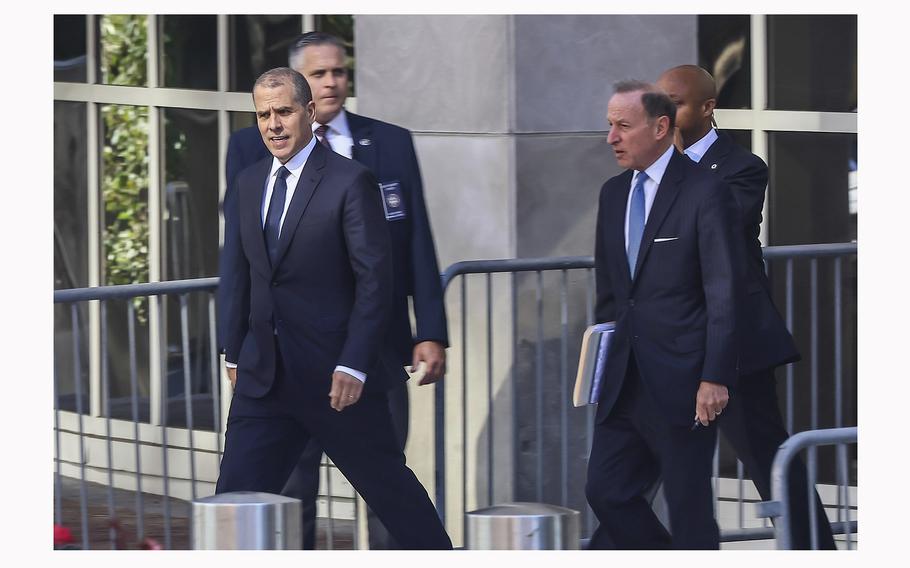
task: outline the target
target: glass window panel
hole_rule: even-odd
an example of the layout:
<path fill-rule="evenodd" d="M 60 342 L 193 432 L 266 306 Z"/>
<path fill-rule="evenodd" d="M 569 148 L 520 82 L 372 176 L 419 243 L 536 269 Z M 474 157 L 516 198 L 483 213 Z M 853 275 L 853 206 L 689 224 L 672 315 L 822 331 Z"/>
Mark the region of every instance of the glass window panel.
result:
<path fill-rule="evenodd" d="M 857 108 L 857 20 L 855 15 L 790 15 L 786 16 L 768 16 L 767 24 L 768 46 L 768 108 L 780 110 L 802 110 L 844 112 L 855 112 Z"/>
<path fill-rule="evenodd" d="M 318 15 L 314 17 L 315 19 L 315 30 L 332 34 L 342 39 L 345 45 L 347 54 L 346 67 L 347 65 L 349 80 L 349 92 L 348 96 L 356 96 L 355 71 L 355 62 L 356 64 L 354 41 L 354 15 Z"/>
<path fill-rule="evenodd" d="M 88 286 L 88 212 L 86 126 L 86 103 L 54 101 L 54 289 L 61 289 Z"/>
<path fill-rule="evenodd" d="M 87 76 L 86 52 L 87 48 L 86 33 L 87 17 L 83 15 L 54 15 L 54 80 L 68 82 L 86 82 Z"/>
<path fill-rule="evenodd" d="M 857 160 L 856 134 L 771 132 L 769 136 L 770 179 L 769 190 L 770 242 L 776 245 L 819 243 L 852 241 L 856 238 L 857 216 L 855 199 Z M 819 387 L 818 428 L 835 427 L 835 377 L 834 263 L 832 259 L 820 259 L 818 263 L 817 316 L 817 341 L 819 357 L 817 373 Z M 808 259 L 794 261 L 794 315 L 792 331 L 804 360 L 794 365 L 794 432 L 811 428 L 811 366 L 812 338 L 811 279 Z M 844 426 L 856 426 L 857 328 L 857 283 L 856 256 L 842 261 L 842 349 Z M 783 314 L 786 304 L 786 274 L 783 262 L 776 261 L 769 264 L 775 302 Z M 819 451 L 819 472 L 834 472 L 833 449 Z M 821 475 L 820 483 L 834 483 L 832 478 Z M 784 396 L 784 383 L 780 381 L 780 396 Z M 850 455 L 855 458 L 855 445 Z"/>
<path fill-rule="evenodd" d="M 718 108 L 751 108 L 751 61 L 750 44 L 751 28 L 749 15 L 698 15 L 698 64 L 713 75 L 718 86 Z"/>
<path fill-rule="evenodd" d="M 275 67 L 288 66 L 288 47 L 302 30 L 302 17 L 298 15 L 268 15 L 260 16 L 238 15 L 229 17 L 229 58 L 230 74 L 229 87 L 231 91 L 244 92 L 251 92 L 255 79 L 264 72 Z"/>
<path fill-rule="evenodd" d="M 160 83 L 165 87 L 212 90 L 217 90 L 217 17 L 213 15 L 171 15 L 159 17 L 160 44 L 162 52 L 160 67 Z"/>
<path fill-rule="evenodd" d="M 54 290 L 88 286 L 88 250 L 86 122 L 86 103 L 54 101 Z M 54 360 L 58 395 L 57 408 L 73 411 L 77 410 L 75 372 L 76 366 L 71 306 L 64 304 L 54 304 Z M 77 324 L 80 360 L 78 372 L 83 412 L 88 412 L 89 397 L 88 317 L 87 304 L 79 304 Z"/>
<path fill-rule="evenodd" d="M 98 27 L 100 39 L 99 75 L 101 84 L 131 86 L 147 86 L 147 26 L 146 15 L 107 15 L 98 17 Z"/>
<path fill-rule="evenodd" d="M 161 274 L 164 281 L 217 276 L 219 246 L 218 137 L 218 117 L 216 111 L 169 108 L 162 111 L 165 143 L 162 178 L 165 183 L 163 242 Z M 212 395 L 212 355 L 210 350 L 208 294 L 194 293 L 187 297 L 188 354 L 184 354 L 179 298 L 170 295 L 166 300 L 166 328 L 168 400 L 168 424 L 172 426 L 186 426 L 184 356 L 189 356 L 190 382 L 194 428 L 214 429 L 213 404 L 218 398 Z"/>
<path fill-rule="evenodd" d="M 255 113 L 251 112 L 243 112 L 231 111 L 229 114 L 230 131 L 233 132 L 256 124 Z"/>
<path fill-rule="evenodd" d="M 102 131 L 101 182 L 103 208 L 102 257 L 103 266 L 102 283 L 107 285 L 145 282 L 149 281 L 148 262 L 148 107 L 104 104 L 101 108 Z M 111 302 L 108 308 L 108 340 L 112 415 L 123 418 L 130 418 L 130 378 L 127 306 L 125 302 Z M 149 303 L 142 298 L 132 301 L 135 309 L 137 363 L 143 420 L 148 420 L 149 314 Z"/>
<path fill-rule="evenodd" d="M 218 127 L 216 111 L 175 108 L 162 109 L 165 146 L 162 166 L 165 185 L 164 222 L 165 243 L 162 253 L 162 279 L 171 280 L 217 276 L 218 248 Z"/>
<path fill-rule="evenodd" d="M 54 365 L 56 397 L 55 408 L 74 412 L 81 409 L 84 414 L 88 414 L 90 401 L 88 332 L 89 328 L 88 303 L 79 303 L 76 310 L 78 319 L 75 332 L 72 319 L 72 304 L 54 304 Z M 79 362 L 79 371 L 75 373 L 76 364 L 74 340 L 78 344 Z M 77 397 L 77 376 L 81 395 Z"/>
<path fill-rule="evenodd" d="M 857 167 L 856 134 L 781 132 L 770 132 L 769 137 L 770 176 L 769 191 L 771 244 L 783 245 L 850 241 L 856 238 L 855 180 Z"/>

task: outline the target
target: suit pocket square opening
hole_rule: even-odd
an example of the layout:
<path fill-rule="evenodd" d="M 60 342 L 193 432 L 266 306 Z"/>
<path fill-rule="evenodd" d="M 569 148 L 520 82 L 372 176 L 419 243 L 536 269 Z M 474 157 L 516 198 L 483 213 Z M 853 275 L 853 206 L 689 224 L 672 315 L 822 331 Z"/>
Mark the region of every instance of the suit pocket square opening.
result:
<path fill-rule="evenodd" d="M 656 243 L 666 242 L 671 241 L 678 240 L 679 237 L 665 237 L 661 238 L 655 238 L 653 242 Z"/>

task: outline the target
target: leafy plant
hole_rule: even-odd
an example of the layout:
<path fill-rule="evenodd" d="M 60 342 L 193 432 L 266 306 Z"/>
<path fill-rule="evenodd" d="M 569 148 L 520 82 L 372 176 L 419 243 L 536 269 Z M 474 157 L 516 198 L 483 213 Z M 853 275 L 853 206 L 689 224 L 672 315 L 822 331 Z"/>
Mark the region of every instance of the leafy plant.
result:
<path fill-rule="evenodd" d="M 101 183 L 105 215 L 103 239 L 104 261 L 104 280 L 106 284 L 126 284 L 149 281 L 148 243 L 149 239 L 148 197 L 148 107 L 105 105 L 100 108 L 103 127 L 102 172 Z M 146 84 L 146 65 L 147 37 L 146 16 L 124 15 L 109 15 L 100 18 L 101 43 L 101 73 L 104 84 L 139 86 Z M 143 324 L 146 319 L 145 302 L 136 301 L 137 317 Z"/>

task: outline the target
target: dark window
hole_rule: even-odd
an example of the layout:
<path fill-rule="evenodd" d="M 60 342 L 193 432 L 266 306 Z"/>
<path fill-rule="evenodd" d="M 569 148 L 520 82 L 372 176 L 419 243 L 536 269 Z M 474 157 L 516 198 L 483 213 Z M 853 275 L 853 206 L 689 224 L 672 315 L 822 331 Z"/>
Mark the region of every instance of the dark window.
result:
<path fill-rule="evenodd" d="M 87 74 L 86 51 L 87 51 L 86 30 L 87 19 L 85 15 L 54 15 L 54 80 L 68 82 L 86 82 Z"/>
<path fill-rule="evenodd" d="M 718 87 L 718 108 L 751 108 L 751 92 L 750 15 L 709 15 L 698 17 L 698 64 L 713 75 Z"/>
<path fill-rule="evenodd" d="M 857 20 L 855 15 L 794 15 L 790 16 L 768 16 L 767 24 L 768 46 L 768 108 L 780 110 L 801 110 L 843 112 L 855 112 L 857 108 Z"/>
<path fill-rule="evenodd" d="M 169 108 L 162 112 L 165 145 L 162 163 L 164 187 L 164 219 L 161 262 L 162 280 L 177 280 L 217 276 L 219 244 L 218 143 L 218 117 L 216 111 Z M 194 293 L 187 296 L 187 332 L 186 343 L 189 353 L 184 352 L 180 302 L 178 296 L 168 296 L 165 300 L 167 368 L 168 425 L 182 427 L 189 423 L 185 410 L 186 379 L 183 357 L 189 357 L 189 387 L 191 396 L 194 428 L 213 430 L 213 403 L 218 400 L 212 393 L 212 356 L 209 329 L 209 295 L 204 293 Z"/>
<path fill-rule="evenodd" d="M 781 132 L 771 132 L 769 136 L 769 152 L 771 176 L 769 187 L 771 221 L 770 234 L 772 244 L 783 245 L 850 241 L 856 238 L 856 210 L 854 189 L 857 164 L 856 134 Z"/>
<path fill-rule="evenodd" d="M 302 18 L 298 15 L 276 15 L 256 16 L 238 15 L 229 17 L 229 56 L 230 73 L 229 90 L 240 92 L 251 92 L 253 84 L 260 74 L 275 67 L 286 67 L 288 63 L 288 49 L 293 40 L 302 32 Z"/>
<path fill-rule="evenodd" d="M 230 131 L 234 132 L 243 128 L 256 125 L 255 113 L 251 112 L 229 112 L 229 117 Z"/>
<path fill-rule="evenodd" d="M 86 134 L 86 103 L 54 101 L 54 289 L 61 289 L 88 286 L 88 212 Z"/>
<path fill-rule="evenodd" d="M 347 65 L 349 80 L 349 91 L 348 96 L 356 96 L 355 83 L 355 62 L 356 64 L 354 45 L 354 15 L 317 15 L 315 18 L 315 26 L 316 30 L 332 34 L 342 39 L 345 45 L 347 54 L 346 67 Z"/>
<path fill-rule="evenodd" d="M 86 103 L 54 101 L 54 290 L 88 286 L 88 248 L 86 126 Z M 77 409 L 77 376 L 81 395 L 78 402 L 84 412 L 88 412 L 88 371 L 89 367 L 88 346 L 88 318 L 87 303 L 77 306 L 77 322 L 74 330 L 71 305 L 54 304 L 54 334 L 56 407 L 73 411 Z M 77 342 L 79 356 L 78 367 L 75 359 Z"/>
<path fill-rule="evenodd" d="M 215 15 L 181 15 L 179 16 L 159 16 L 160 45 L 162 52 L 160 67 L 160 82 L 163 87 L 212 90 L 217 90 L 217 21 Z"/>

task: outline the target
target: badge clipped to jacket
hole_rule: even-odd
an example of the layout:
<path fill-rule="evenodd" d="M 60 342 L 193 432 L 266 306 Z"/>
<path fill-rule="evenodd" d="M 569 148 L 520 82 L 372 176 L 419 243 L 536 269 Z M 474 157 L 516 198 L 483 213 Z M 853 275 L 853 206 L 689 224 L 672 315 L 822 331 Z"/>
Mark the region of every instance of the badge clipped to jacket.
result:
<path fill-rule="evenodd" d="M 379 185 L 381 192 L 384 211 L 387 220 L 391 221 L 406 218 L 406 213 L 405 206 L 400 184 L 397 180 L 386 183 L 380 183 Z"/>

